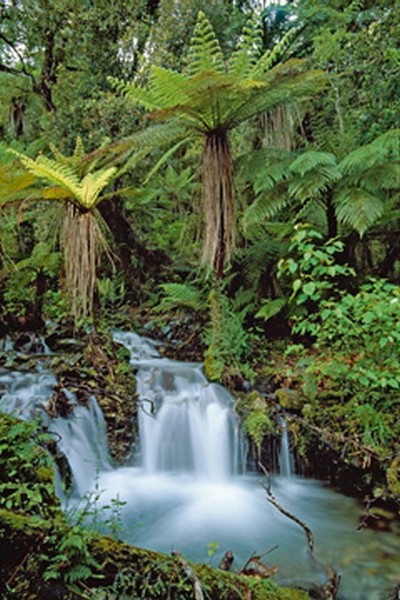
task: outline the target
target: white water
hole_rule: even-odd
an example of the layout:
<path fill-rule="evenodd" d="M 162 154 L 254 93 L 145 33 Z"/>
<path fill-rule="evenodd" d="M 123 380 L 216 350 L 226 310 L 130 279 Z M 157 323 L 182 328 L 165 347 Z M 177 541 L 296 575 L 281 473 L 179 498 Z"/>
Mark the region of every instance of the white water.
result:
<path fill-rule="evenodd" d="M 324 574 L 308 559 L 304 531 L 276 510 L 267 500 L 258 474 L 243 474 L 243 445 L 233 410 L 234 400 L 223 388 L 207 382 L 198 364 L 184 364 L 160 358 L 154 343 L 133 334 L 119 333 L 114 338 L 131 350 L 133 368 L 137 369 L 138 390 L 140 397 L 140 451 L 133 465 L 115 469 L 108 462 L 103 419 L 94 398 L 88 408 L 76 404 L 72 417 L 49 420 L 41 405 L 48 405 L 55 385 L 54 377 L 45 372 L 24 373 L 0 371 L 0 387 L 6 391 L 0 401 L 1 409 L 31 419 L 37 412 L 61 438 L 59 447 L 67 456 L 73 472 L 77 497 L 92 488 L 103 490 L 103 503 L 117 497 L 127 503 L 122 512 L 124 527 L 123 539 L 131 543 L 168 552 L 177 548 L 193 560 L 207 561 L 208 544 L 216 542 L 219 546 L 212 563 L 215 567 L 225 551 L 230 548 L 235 555 L 234 567 L 238 569 L 253 552 L 262 553 L 274 546 L 279 547 L 265 559 L 268 565 L 278 565 L 281 571 L 273 579 L 282 584 L 324 581 Z M 280 466 L 284 476 L 273 478 L 272 489 L 281 505 L 306 522 L 316 535 L 316 554 L 342 574 L 341 598 L 356 600 L 379 600 L 384 590 L 399 583 L 400 533 L 356 531 L 361 511 L 356 501 L 338 494 L 315 481 L 300 479 L 292 475 L 288 438 L 282 435 Z"/>
<path fill-rule="evenodd" d="M 98 471 L 106 472 L 110 467 L 105 437 L 105 430 L 104 417 L 94 397 L 90 399 L 87 407 L 78 404 L 75 395 L 70 392 L 65 392 L 73 409 L 68 418 L 59 417 L 51 418 L 48 413 L 57 381 L 53 375 L 44 369 L 30 372 L 0 370 L 0 408 L 2 412 L 13 415 L 24 420 L 39 420 L 53 434 L 59 451 L 65 454 L 71 469 L 74 494 L 79 496 L 85 493 L 94 484 Z M 61 487 L 57 490 L 62 494 Z"/>

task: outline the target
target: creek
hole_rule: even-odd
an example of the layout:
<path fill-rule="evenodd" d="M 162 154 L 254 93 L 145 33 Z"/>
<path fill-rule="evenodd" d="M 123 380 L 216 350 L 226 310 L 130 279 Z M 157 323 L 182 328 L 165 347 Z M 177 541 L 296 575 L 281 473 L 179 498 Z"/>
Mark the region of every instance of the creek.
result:
<path fill-rule="evenodd" d="M 0 410 L 30 420 L 38 414 L 58 442 L 58 449 L 68 458 L 73 480 L 73 493 L 68 502 L 69 508 L 89 492 L 101 493 L 100 503 L 107 504 L 116 499 L 121 502 L 122 540 L 136 545 L 169 553 L 176 548 L 188 558 L 216 566 L 227 549 L 235 554 L 234 568 L 239 570 L 251 555 L 268 553 L 263 560 L 268 566 L 277 565 L 280 571 L 273 580 L 282 585 L 293 586 L 324 582 L 326 572 L 308 556 L 304 530 L 269 503 L 260 473 L 246 472 L 246 443 L 234 410 L 234 399 L 225 389 L 206 380 L 200 364 L 173 361 L 159 356 L 156 343 L 131 333 L 116 332 L 114 339 L 130 350 L 132 367 L 136 372 L 139 401 L 139 443 L 130 465 L 115 468 L 108 456 L 104 420 L 95 398 L 91 398 L 88 406 L 79 405 L 73 393 L 67 392 L 74 409 L 67 418 L 51 418 L 45 409 L 56 385 L 56 378 L 42 366 L 28 372 L 0 369 Z M 338 493 L 319 482 L 294 475 L 288 432 L 283 422 L 280 458 L 280 472 L 271 478 L 272 491 L 279 504 L 306 523 L 314 532 L 317 557 L 337 570 L 341 577 L 339 598 L 343 600 L 379 600 L 385 592 L 399 583 L 400 561 L 400 528 L 395 524 L 391 531 L 357 530 L 363 509 L 356 500 Z"/>

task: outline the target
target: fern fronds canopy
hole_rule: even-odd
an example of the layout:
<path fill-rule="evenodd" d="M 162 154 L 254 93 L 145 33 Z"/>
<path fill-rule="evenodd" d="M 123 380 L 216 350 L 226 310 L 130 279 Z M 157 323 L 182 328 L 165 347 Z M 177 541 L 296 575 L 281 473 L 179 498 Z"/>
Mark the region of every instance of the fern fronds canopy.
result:
<path fill-rule="evenodd" d="M 151 68 L 147 86 L 143 87 L 135 83 L 114 82 L 117 88 L 125 94 L 128 100 L 146 109 L 150 118 L 155 121 L 169 123 L 174 127 L 181 126 L 180 139 L 200 138 L 204 142 L 202 159 L 205 235 L 203 255 L 203 262 L 212 266 L 218 277 L 222 277 L 224 267 L 229 261 L 234 247 L 235 231 L 233 164 L 229 142 L 229 132 L 243 122 L 271 109 L 292 102 L 294 98 L 308 99 L 325 86 L 325 75 L 319 71 L 307 70 L 304 60 L 292 59 L 279 63 L 294 34 L 288 34 L 272 51 L 262 54 L 260 26 L 254 17 L 246 26 L 230 60 L 226 61 L 212 27 L 203 12 L 199 12 L 188 56 L 188 63 L 186 71 L 178 72 L 157 66 Z"/>
<path fill-rule="evenodd" d="M 339 162 L 333 154 L 316 150 L 310 150 L 297 155 L 289 153 L 279 155 L 265 151 L 259 151 L 252 161 L 258 165 L 256 171 L 248 177 L 256 194 L 255 200 L 245 213 L 244 224 L 247 229 L 266 222 L 289 204 L 297 203 L 299 211 L 310 202 L 317 202 L 325 206 L 327 213 L 332 204 L 337 221 L 357 231 L 361 236 L 381 219 L 386 209 L 390 209 L 390 199 L 400 191 L 400 130 L 391 130 L 370 143 L 350 153 Z"/>

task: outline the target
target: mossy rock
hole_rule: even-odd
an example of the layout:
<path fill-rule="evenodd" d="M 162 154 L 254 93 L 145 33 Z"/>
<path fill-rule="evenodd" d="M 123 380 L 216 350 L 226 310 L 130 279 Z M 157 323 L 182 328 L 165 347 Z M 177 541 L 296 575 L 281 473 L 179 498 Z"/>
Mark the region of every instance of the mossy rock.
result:
<path fill-rule="evenodd" d="M 283 387 L 276 390 L 275 394 L 281 407 L 287 410 L 300 410 L 304 403 L 304 398 L 300 391 L 285 387 Z"/>
<path fill-rule="evenodd" d="M 74 581 L 75 592 L 71 591 L 65 579 L 46 583 L 44 576 L 46 565 L 51 558 L 51 552 L 56 554 L 63 541 L 64 526 L 30 516 L 16 515 L 0 509 L 0 553 L 9 557 L 2 562 L 0 573 L 0 589 L 4 600 L 20 597 L 28 600 L 47 600 L 50 596 L 66 599 L 90 597 L 94 599 L 129 598 L 162 600 L 168 598 L 179 600 L 192 600 L 194 596 L 194 580 L 199 582 L 206 598 L 211 600 L 304 600 L 310 597 L 305 592 L 280 588 L 268 579 L 260 580 L 214 569 L 206 565 L 192 563 L 179 556 L 170 556 L 157 552 L 134 547 L 106 537 L 95 537 L 89 545 L 90 555 L 98 566 L 82 583 L 78 580 Z M 23 594 L 16 597 L 15 593 Z"/>

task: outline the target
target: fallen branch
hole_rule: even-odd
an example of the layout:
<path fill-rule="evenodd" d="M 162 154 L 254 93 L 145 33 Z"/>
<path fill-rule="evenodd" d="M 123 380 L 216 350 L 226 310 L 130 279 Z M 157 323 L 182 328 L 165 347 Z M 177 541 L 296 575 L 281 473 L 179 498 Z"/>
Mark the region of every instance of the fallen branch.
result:
<path fill-rule="evenodd" d="M 322 600 L 336 600 L 340 582 L 340 577 L 333 568 L 315 557 L 314 552 L 314 547 L 315 545 L 313 533 L 307 524 L 281 506 L 274 496 L 271 490 L 271 479 L 268 470 L 259 461 L 259 466 L 267 478 L 267 484 L 260 483 L 266 491 L 267 495 L 267 500 L 274 506 L 284 515 L 302 527 L 306 535 L 308 551 L 311 559 L 319 566 L 323 568 L 327 576 L 327 582 L 323 585 L 317 585 L 313 584 L 312 591 Z"/>

